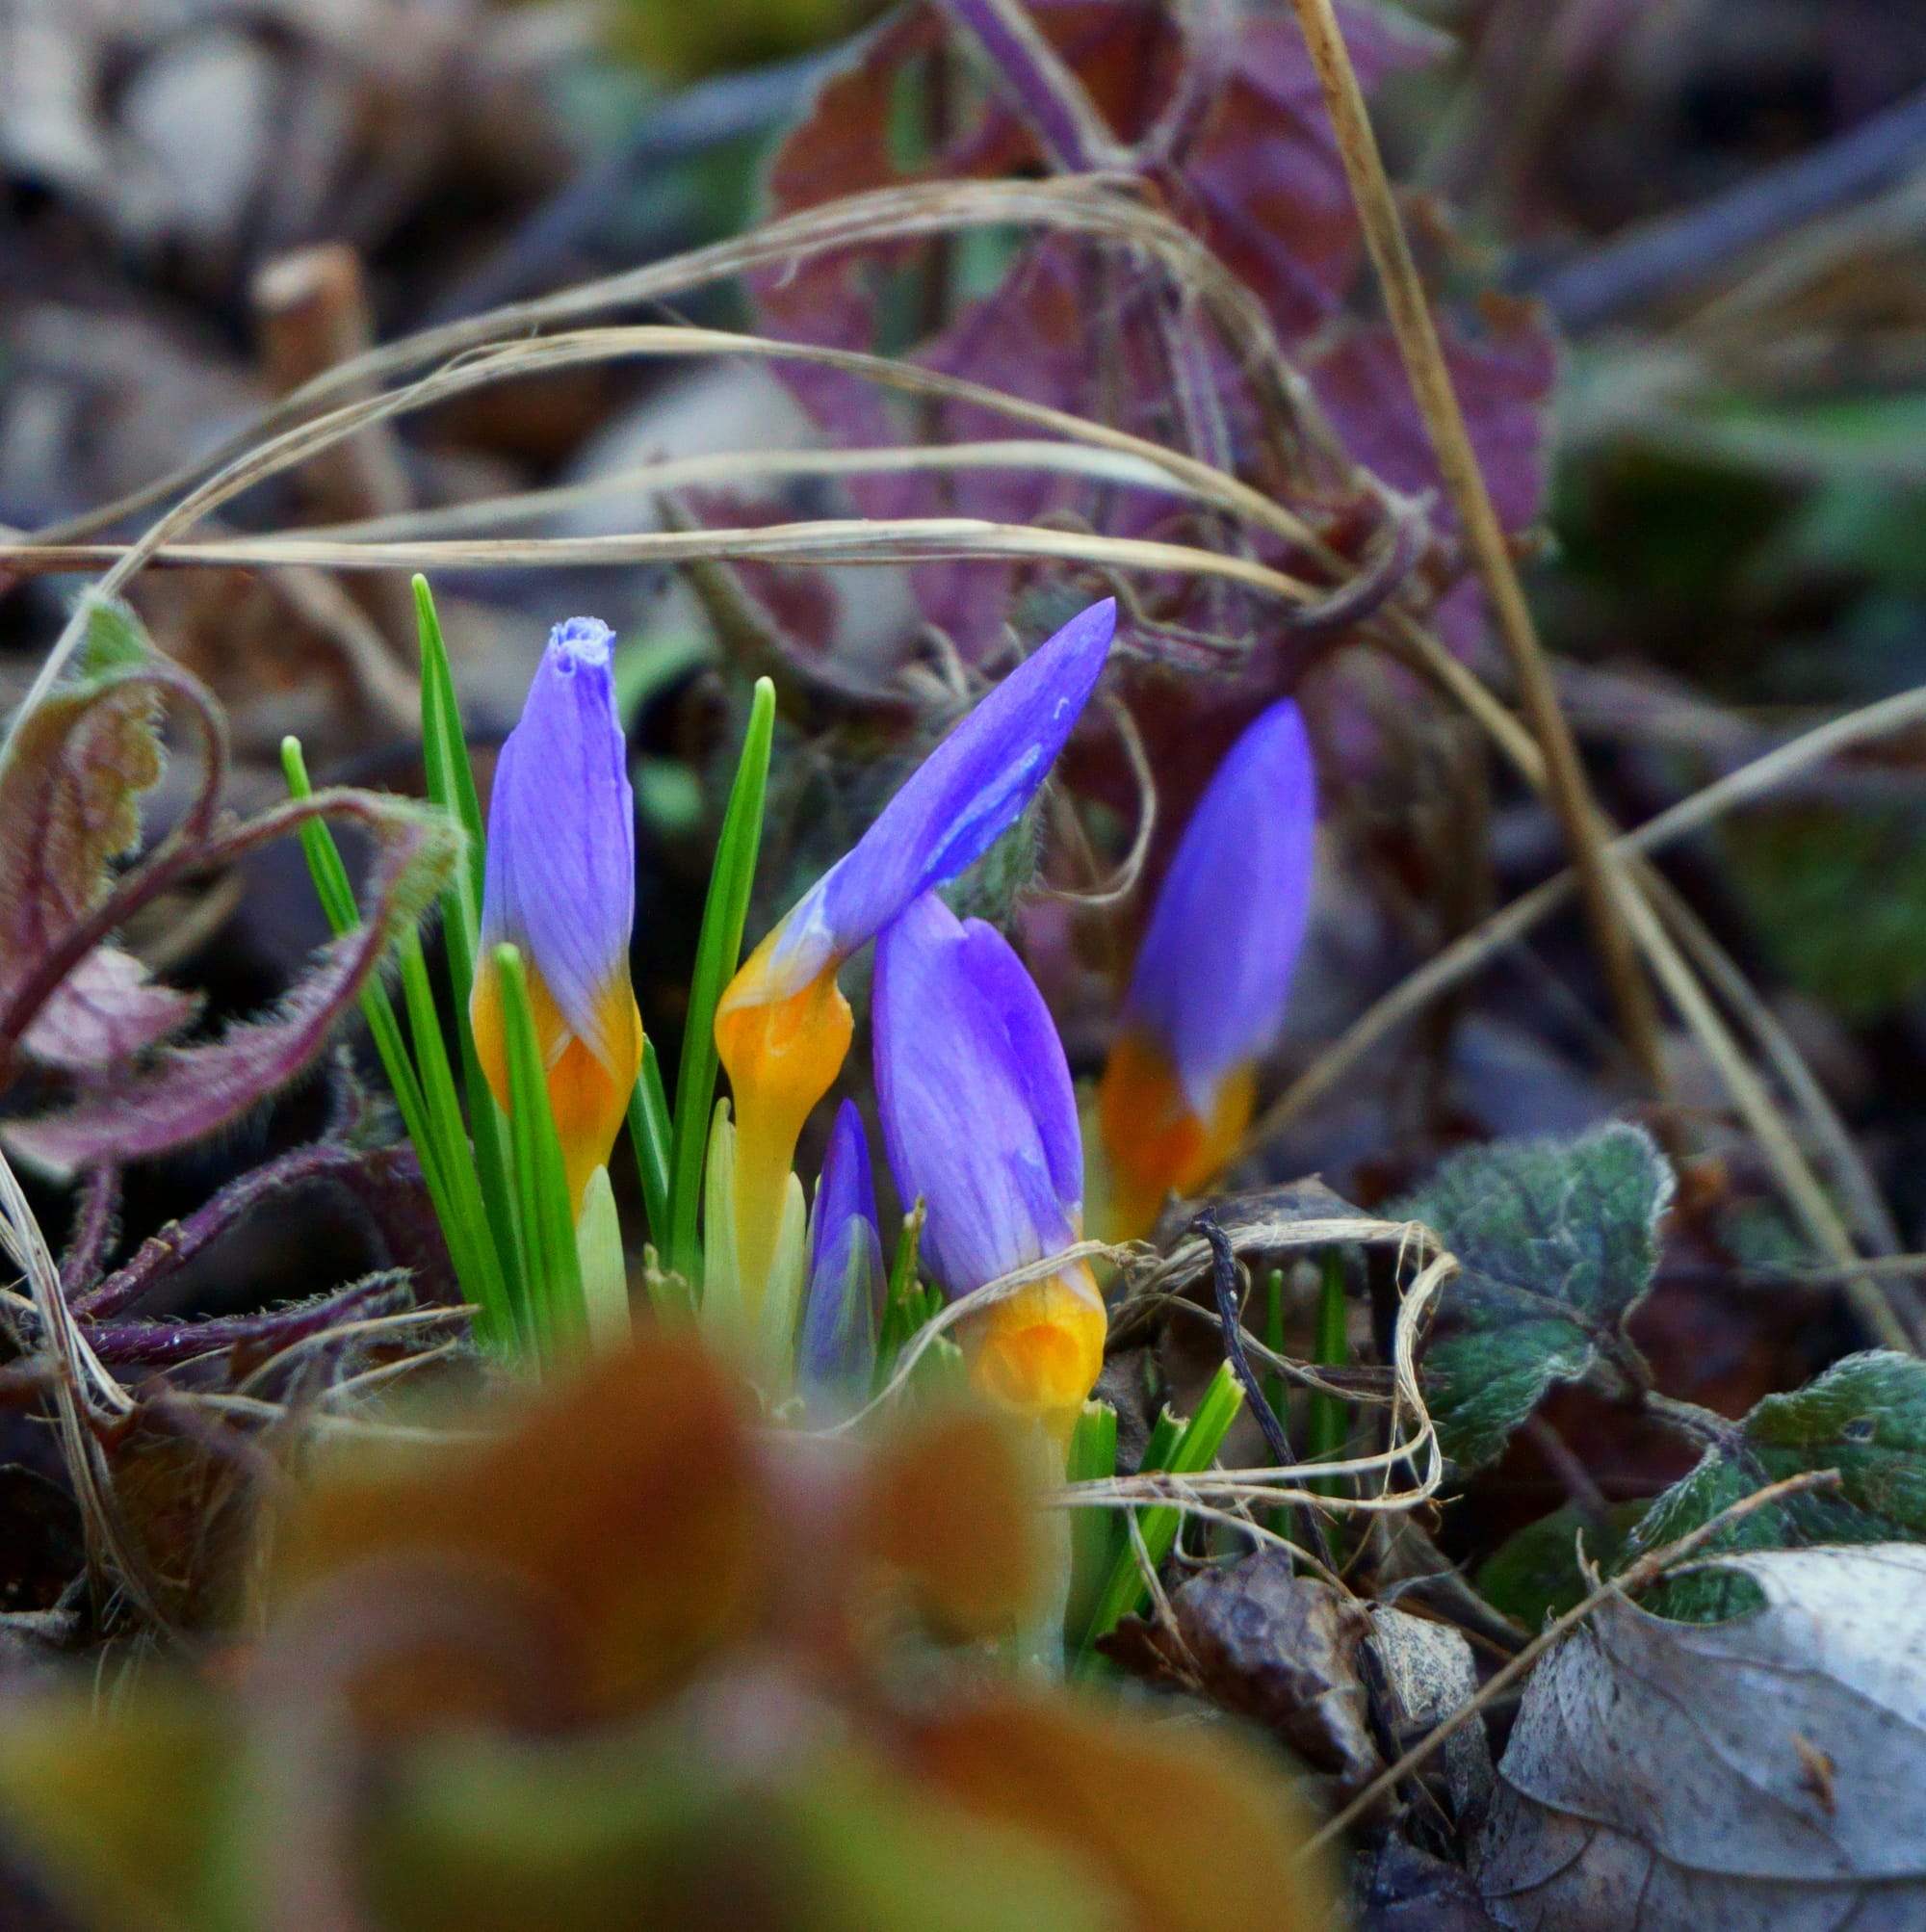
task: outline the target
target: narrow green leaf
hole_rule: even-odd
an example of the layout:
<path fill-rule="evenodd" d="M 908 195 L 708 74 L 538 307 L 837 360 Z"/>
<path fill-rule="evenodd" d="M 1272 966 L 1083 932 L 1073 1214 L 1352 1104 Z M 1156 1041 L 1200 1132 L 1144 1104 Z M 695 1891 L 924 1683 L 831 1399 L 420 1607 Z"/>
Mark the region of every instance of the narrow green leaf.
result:
<path fill-rule="evenodd" d="M 424 760 L 429 797 L 460 823 L 469 837 L 466 859 L 442 901 L 443 934 L 465 1092 L 468 1096 L 475 1163 L 480 1173 L 482 1201 L 502 1274 L 514 1306 L 527 1302 L 522 1236 L 509 1176 L 507 1123 L 482 1072 L 473 1038 L 469 1005 L 478 953 L 485 857 L 485 835 L 450 663 L 429 587 L 423 576 L 413 579 L 418 623 Z"/>
<path fill-rule="evenodd" d="M 413 580 L 418 624 L 422 694 L 423 745 L 429 797 L 453 815 L 470 837 L 469 854 L 453 895 L 460 903 L 450 923 L 465 950 L 470 979 L 479 942 L 480 919 L 485 871 L 485 848 L 482 816 L 451 666 L 431 592 L 426 578 L 417 574 Z"/>
<path fill-rule="evenodd" d="M 520 952 L 513 945 L 502 945 L 493 954 L 499 976 L 510 1096 L 509 1117 L 511 1163 L 521 1223 L 527 1240 L 533 1340 L 546 1358 L 565 1353 L 579 1343 L 586 1330 L 586 1311 L 573 1213 L 560 1140 L 556 1129 Z"/>
<path fill-rule="evenodd" d="M 455 1219 L 473 1254 L 474 1281 L 463 1278 L 464 1291 L 482 1312 L 476 1325 L 485 1342 L 508 1346 L 515 1332 L 514 1301 L 498 1248 L 447 1053 L 419 932 L 410 928 L 400 941 L 401 973 L 414 1058 L 425 1105 L 426 1125 L 445 1179 Z"/>
<path fill-rule="evenodd" d="M 439 1123 L 430 1109 L 385 986 L 375 980 L 362 993 L 359 1003 L 418 1160 L 462 1291 L 481 1312 L 477 1326 L 485 1341 L 506 1341 L 507 1334 L 493 1332 L 505 1312 L 498 1296 L 492 1297 L 488 1266 L 480 1254 L 474 1232 L 477 1223 L 464 1213 L 458 1198 L 458 1178 L 449 1172 L 444 1120 Z M 346 868 L 330 830 L 317 819 L 303 823 L 299 833 L 309 871 L 329 927 L 339 936 L 358 924 L 359 914 Z M 299 799 L 313 793 L 299 740 L 290 735 L 281 742 L 282 764 L 290 795 Z"/>
<path fill-rule="evenodd" d="M 1349 1349 L 1346 1317 L 1344 1265 L 1341 1251 L 1330 1248 L 1323 1256 L 1314 1359 L 1319 1367 L 1343 1367 L 1348 1365 Z M 1349 1438 L 1348 1405 L 1339 1397 L 1314 1391 L 1310 1397 L 1307 1459 L 1341 1458 Z M 1314 1477 L 1311 1486 L 1325 1495 L 1342 1494 L 1348 1485 L 1344 1477 Z"/>
<path fill-rule="evenodd" d="M 669 1261 L 672 1268 L 693 1284 L 700 1281 L 698 1212 L 707 1133 L 718 1064 L 714 1030 L 716 1008 L 741 959 L 742 936 L 759 849 L 775 711 L 773 682 L 765 677 L 756 683 L 746 734 L 723 821 L 699 937 L 682 1049 L 672 1140 Z"/>
<path fill-rule="evenodd" d="M 628 1124 L 641 1182 L 649 1235 L 657 1242 L 665 1242 L 669 1233 L 670 1162 L 672 1150 L 672 1125 L 654 1043 L 644 1036 L 640 1070 L 629 1102 Z"/>
<path fill-rule="evenodd" d="M 1197 1410 L 1171 1447 L 1165 1466 L 1172 1474 L 1194 1475 L 1213 1464 L 1225 1436 L 1242 1405 L 1242 1390 L 1228 1363 L 1221 1365 Z M 1084 1640 L 1086 1652 L 1126 1615 L 1140 1609 L 1150 1595 L 1128 1533 L 1092 1615 Z M 1145 1548 L 1153 1570 L 1167 1556 L 1181 1526 L 1182 1510 L 1175 1504 L 1155 1504 L 1135 1512 Z M 1147 1452 L 1143 1468 L 1152 1468 Z"/>
<path fill-rule="evenodd" d="M 1071 1511 L 1072 1577 L 1064 1623 L 1066 1641 L 1073 1641 L 1087 1629 L 1098 1592 L 1114 1566 L 1121 1522 L 1117 1512 L 1109 1508 L 1086 1507 Z M 1072 1435 L 1065 1470 L 1071 1484 L 1110 1479 L 1116 1473 L 1117 1413 L 1109 1403 L 1092 1400 L 1084 1403 Z"/>
<path fill-rule="evenodd" d="M 893 1261 L 886 1292 L 884 1316 L 879 1333 L 873 1389 L 880 1391 L 893 1372 L 901 1350 L 928 1317 L 917 1276 L 921 1238 L 926 1211 L 920 1197 L 904 1216 Z"/>

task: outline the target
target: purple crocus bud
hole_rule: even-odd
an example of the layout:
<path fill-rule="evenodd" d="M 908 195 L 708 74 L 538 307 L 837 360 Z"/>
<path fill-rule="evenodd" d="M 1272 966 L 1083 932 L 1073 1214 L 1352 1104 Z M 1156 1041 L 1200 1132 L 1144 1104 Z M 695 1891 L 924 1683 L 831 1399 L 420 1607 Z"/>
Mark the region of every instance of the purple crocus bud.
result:
<path fill-rule="evenodd" d="M 1221 1170 L 1253 1115 L 1256 1066 L 1277 1037 L 1308 918 L 1314 845 L 1315 780 L 1309 742 L 1297 706 L 1288 698 L 1271 706 L 1247 728 L 1217 771 L 1184 832 L 1145 933 L 1100 1095 L 1099 1118 L 1112 1175 L 1112 1237 L 1126 1240 L 1148 1232 L 1168 1195 L 1198 1192 Z"/>
<path fill-rule="evenodd" d="M 846 1099 L 838 1112 L 819 1182 L 811 1226 L 809 1269 L 797 1361 L 798 1379 L 807 1397 L 834 1399 L 865 1385 L 872 1371 L 887 1284 L 867 1137 L 856 1104 Z"/>
<path fill-rule="evenodd" d="M 740 1262 L 745 1292 L 754 1301 L 768 1273 L 796 1140 L 808 1113 L 828 1090 L 846 1055 L 853 1021 L 835 979 L 841 963 L 885 927 L 918 896 L 969 868 L 1023 814 L 1071 732 L 1102 671 L 1115 627 L 1114 600 L 1104 600 L 1073 619 L 972 709 L 898 792 L 858 843 L 779 922 L 742 967 L 717 1006 L 715 1039 L 733 1086 L 738 1133 L 737 1214 Z"/>
<path fill-rule="evenodd" d="M 523 954 L 536 1031 L 573 1203 L 579 1209 L 589 1175 L 606 1162 L 638 1072 L 643 1035 L 628 969 L 635 889 L 634 808 L 623 736 L 615 712 L 610 629 L 594 618 L 577 617 L 554 628 L 518 722 L 498 754 L 490 803 L 482 924 L 482 956 L 471 996 L 471 1018 L 480 1063 L 498 1103 L 507 1110 L 509 1096 L 495 947 L 511 942 Z"/>
<path fill-rule="evenodd" d="M 924 1199 L 927 1214 L 922 1246 L 939 1281 L 951 1294 L 963 1294 L 1076 1242 L 1081 1232 L 1083 1163 L 1077 1107 L 1062 1048 L 1041 995 L 1004 938 L 983 921 L 962 922 L 932 893 L 917 900 L 879 940 L 873 994 L 876 1088 L 888 1158 L 903 1200 Z M 1087 1265 L 1077 1263 L 987 1307 L 967 1338 L 974 1379 L 986 1394 L 1060 1430 L 1069 1428 L 1101 1370 L 1107 1317 Z"/>

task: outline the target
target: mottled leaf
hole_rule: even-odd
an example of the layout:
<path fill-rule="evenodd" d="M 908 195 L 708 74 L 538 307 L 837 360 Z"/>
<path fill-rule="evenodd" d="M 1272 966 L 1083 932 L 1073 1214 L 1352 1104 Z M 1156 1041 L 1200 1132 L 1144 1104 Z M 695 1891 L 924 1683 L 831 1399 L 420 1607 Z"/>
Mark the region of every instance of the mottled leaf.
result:
<path fill-rule="evenodd" d="M 1864 1550 L 1781 1551 L 1722 1558 L 1723 1568 L 1750 1581 L 1763 1608 L 1709 1631 L 1673 1623 L 1614 1598 L 1535 1667 L 1500 1766 L 1498 1796 L 1479 1849 L 1479 1885 L 1493 1916 L 1520 1932 L 1784 1932 L 1791 1927 L 1907 1932 L 1926 1921 L 1926 1550 L 1891 1544 Z"/>
<path fill-rule="evenodd" d="M 1658 1257 L 1658 1226 L 1673 1197 L 1672 1170 L 1647 1133 L 1627 1124 L 1613 1124 L 1573 1141 L 1500 1142 L 1460 1154 L 1442 1165 L 1427 1186 L 1393 1212 L 1432 1226 L 1463 1268 L 1445 1289 L 1422 1370 L 1426 1396 L 1447 1454 L 1466 1468 L 1494 1459 L 1550 1386 L 1602 1373 L 1617 1380 L 1636 1362 L 1625 1322 L 1650 1287 Z"/>
<path fill-rule="evenodd" d="M 1656 1500 L 1627 1543 L 1627 1559 L 1684 1536 L 1731 1503 L 1773 1482 L 1814 1470 L 1838 1471 L 1839 1486 L 1794 1496 L 1753 1513 L 1713 1539 L 1714 1550 L 1763 1550 L 1817 1544 L 1857 1544 L 1926 1540 L 1926 1362 L 1892 1352 L 1873 1351 L 1847 1358 L 1800 1390 L 1762 1398 L 1729 1440 L 1708 1449 L 1696 1470 Z M 1750 1592 L 1720 1571 L 1672 1580 L 1646 1601 L 1669 1616 L 1705 1622 L 1744 1608 Z"/>
<path fill-rule="evenodd" d="M 462 835 L 446 814 L 394 797 L 338 791 L 289 803 L 209 844 L 211 858 L 228 860 L 316 817 L 348 818 L 368 831 L 374 847 L 363 923 L 325 948 L 270 1018 L 234 1025 L 215 1043 L 165 1050 L 142 1070 L 108 1086 L 89 1091 L 66 1110 L 8 1125 L 7 1140 L 25 1160 L 59 1174 L 105 1158 L 139 1161 L 202 1139 L 234 1122 L 308 1069 L 404 927 L 428 915 L 459 856 Z"/>
<path fill-rule="evenodd" d="M 117 605 L 94 603 L 77 666 L 21 721 L 0 773 L 0 1017 L 11 1010 L 55 945 L 97 906 L 110 887 L 112 866 L 137 849 L 141 836 L 140 799 L 162 776 L 161 706 L 169 689 L 206 697 L 184 673 L 154 657 L 132 614 Z M 104 945 L 81 960 L 24 1025 L 20 1042 L 34 1057 L 63 1069 L 82 1070 L 122 1059 L 183 1029 L 199 1008 L 194 996 L 150 984 L 145 968 L 125 953 Z"/>

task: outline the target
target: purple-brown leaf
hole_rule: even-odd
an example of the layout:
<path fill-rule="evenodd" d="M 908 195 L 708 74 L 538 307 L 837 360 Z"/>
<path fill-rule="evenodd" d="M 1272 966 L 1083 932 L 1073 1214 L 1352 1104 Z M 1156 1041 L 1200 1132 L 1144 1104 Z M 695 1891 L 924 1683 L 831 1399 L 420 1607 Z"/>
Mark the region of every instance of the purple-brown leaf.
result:
<path fill-rule="evenodd" d="M 102 1159 L 129 1161 L 152 1157 L 204 1138 L 234 1122 L 310 1067 L 336 1024 L 376 972 L 403 926 L 425 916 L 451 874 L 460 849 L 460 831 L 443 813 L 399 799 L 366 793 L 329 792 L 279 807 L 208 845 L 210 858 L 230 859 L 314 818 L 346 817 L 358 821 L 375 845 L 361 924 L 325 947 L 272 1017 L 234 1025 L 215 1043 L 165 1051 L 148 1068 L 110 1087 L 87 1093 L 67 1110 L 8 1126 L 7 1140 L 24 1159 L 54 1172 L 69 1172 Z"/>
<path fill-rule="evenodd" d="M 159 781 L 164 762 L 159 730 L 163 698 L 170 693 L 187 700 L 210 734 L 209 777 L 194 813 L 196 829 L 206 821 L 222 753 L 210 697 L 192 678 L 154 656 L 132 615 L 117 605 L 97 604 L 91 614 L 89 638 L 78 673 L 57 687 L 19 723 L 0 770 L 0 1013 L 8 1013 L 60 942 L 96 909 L 110 889 L 113 864 L 137 849 L 141 835 L 140 798 Z M 66 1071 L 89 1071 L 128 1057 L 181 1031 L 199 1011 L 196 998 L 150 983 L 144 966 L 104 943 L 78 962 L 27 1018 L 19 1041 L 32 1057 Z"/>

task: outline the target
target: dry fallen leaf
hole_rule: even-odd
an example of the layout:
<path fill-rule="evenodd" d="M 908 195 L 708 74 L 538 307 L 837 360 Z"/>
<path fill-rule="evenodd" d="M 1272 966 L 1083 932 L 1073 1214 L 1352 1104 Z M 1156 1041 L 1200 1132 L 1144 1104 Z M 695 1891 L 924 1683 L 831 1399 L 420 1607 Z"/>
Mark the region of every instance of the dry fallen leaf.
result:
<path fill-rule="evenodd" d="M 1493 1916 L 1520 1932 L 1913 1932 L 1926 1919 L 1926 1547 L 1897 1544 L 1757 1553 L 1720 1559 L 1719 1569 L 1746 1577 L 1766 1600 L 1757 1612 L 1710 1627 L 1669 1622 L 1617 1599 L 1550 1654 L 1533 1674 L 1499 1770 L 1499 1789 L 1481 1847 L 1480 1887 Z"/>

